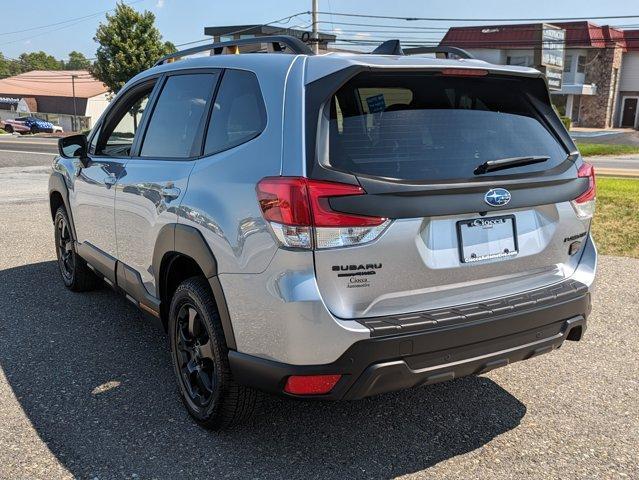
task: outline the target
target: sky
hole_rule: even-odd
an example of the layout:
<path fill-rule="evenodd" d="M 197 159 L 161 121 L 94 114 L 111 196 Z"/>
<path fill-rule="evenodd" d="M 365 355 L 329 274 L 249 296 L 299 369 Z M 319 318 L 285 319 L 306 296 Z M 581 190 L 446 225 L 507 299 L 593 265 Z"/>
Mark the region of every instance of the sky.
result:
<path fill-rule="evenodd" d="M 435 41 L 443 36 L 443 29 L 456 25 L 488 24 L 501 22 L 466 22 L 444 21 L 439 22 L 359 19 L 338 16 L 334 13 L 350 13 L 415 17 L 446 18 L 544 18 L 636 15 L 636 18 L 595 20 L 599 24 L 639 26 L 639 4 L 628 0 L 444 0 L 396 0 L 392 2 L 367 0 L 319 0 L 319 11 L 332 13 L 322 14 L 320 29 L 329 33 L 336 32 L 341 38 L 396 38 L 401 30 L 401 36 L 419 41 Z M 82 52 L 89 58 L 94 57 L 97 46 L 93 39 L 97 26 L 106 18 L 103 12 L 115 7 L 115 0 L 32 0 L 5 2 L 0 27 L 0 51 L 5 57 L 16 58 L 20 53 L 42 50 L 59 58 L 65 58 L 72 49 Z M 293 14 L 310 10 L 312 0 L 124 0 L 138 10 L 151 10 L 156 16 L 156 24 L 164 38 L 177 45 L 206 38 L 203 33 L 204 26 L 212 26 L 268 23 Z M 303 27 L 310 25 L 310 15 L 303 14 L 275 26 Z M 339 22 L 375 24 L 380 27 L 343 25 Z M 392 30 L 398 26 L 407 26 L 415 29 Z M 422 27 L 434 27 L 438 29 L 429 31 Z M 379 29 L 389 30 L 380 34 Z"/>

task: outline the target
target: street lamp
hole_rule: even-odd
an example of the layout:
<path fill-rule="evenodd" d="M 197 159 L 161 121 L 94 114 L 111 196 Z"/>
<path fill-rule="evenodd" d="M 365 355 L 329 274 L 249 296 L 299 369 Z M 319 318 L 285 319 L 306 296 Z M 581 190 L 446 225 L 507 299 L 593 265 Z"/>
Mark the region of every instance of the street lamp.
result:
<path fill-rule="evenodd" d="M 75 79 L 79 77 L 78 76 L 77 74 L 71 74 L 72 85 L 73 105 L 74 112 L 73 121 L 73 130 L 77 132 L 77 108 L 76 104 L 75 83 Z"/>

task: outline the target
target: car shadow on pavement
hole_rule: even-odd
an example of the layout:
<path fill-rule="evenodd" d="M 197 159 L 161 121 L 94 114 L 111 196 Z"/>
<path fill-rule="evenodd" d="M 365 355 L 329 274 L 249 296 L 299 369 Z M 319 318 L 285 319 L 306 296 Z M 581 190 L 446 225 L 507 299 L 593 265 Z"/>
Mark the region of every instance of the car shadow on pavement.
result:
<path fill-rule="evenodd" d="M 128 301 L 105 288 L 91 293 L 75 294 L 64 289 L 54 262 L 43 262 L 0 271 L 0 285 L 5 285 L 0 300 L 0 365 L 27 418 L 58 461 L 76 477 L 120 478 L 137 475 L 141 478 L 215 477 L 294 478 L 392 477 L 418 471 L 444 460 L 477 449 L 498 435 L 516 427 L 526 412 L 526 406 L 494 382 L 484 377 L 473 377 L 354 402 L 318 402 L 268 398 L 263 412 L 249 423 L 233 430 L 219 433 L 204 431 L 191 421 L 179 401 L 164 333 L 158 322 L 140 314 Z"/>

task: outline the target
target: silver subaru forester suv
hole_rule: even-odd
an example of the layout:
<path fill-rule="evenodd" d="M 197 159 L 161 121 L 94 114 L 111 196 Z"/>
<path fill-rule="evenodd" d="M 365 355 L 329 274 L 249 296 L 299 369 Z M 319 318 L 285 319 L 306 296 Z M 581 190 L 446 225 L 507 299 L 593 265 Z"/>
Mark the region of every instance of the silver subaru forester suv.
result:
<path fill-rule="evenodd" d="M 544 77 L 535 69 L 484 63 L 457 49 L 430 49 L 437 55 L 410 55 L 397 45 L 383 45 L 371 54 L 313 54 L 306 45 L 292 37 L 269 37 L 216 44 L 178 52 L 127 82 L 89 134 L 61 138 L 49 185 L 59 269 L 66 287 L 78 292 L 106 283 L 165 325 L 181 397 L 190 414 L 204 427 L 215 429 L 231 426 L 252 412 L 264 391 L 297 398 L 354 399 L 485 372 L 559 348 L 565 340 L 581 340 L 590 310 L 597 253 L 589 232 L 596 197 L 593 167 L 584 162 L 552 107 Z"/>

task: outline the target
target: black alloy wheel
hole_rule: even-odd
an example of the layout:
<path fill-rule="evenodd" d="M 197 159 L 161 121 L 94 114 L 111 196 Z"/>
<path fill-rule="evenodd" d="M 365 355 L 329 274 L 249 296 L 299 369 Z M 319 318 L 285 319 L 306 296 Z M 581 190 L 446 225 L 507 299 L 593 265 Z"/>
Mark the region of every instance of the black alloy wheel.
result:
<path fill-rule="evenodd" d="M 93 290 L 101 284 L 100 280 L 88 266 L 86 262 L 77 253 L 75 249 L 74 234 L 71 223 L 64 207 L 62 206 L 57 209 L 54 219 L 54 232 L 56 252 L 59 270 L 65 286 L 75 292 Z"/>
<path fill-rule="evenodd" d="M 73 240 L 68 220 L 66 215 L 56 215 L 55 232 L 55 239 L 59 268 L 65 284 L 68 285 L 72 283 L 74 278 L 75 264 L 75 258 L 73 248 Z"/>
<path fill-rule="evenodd" d="M 187 400 L 197 409 L 208 410 L 214 398 L 217 387 L 216 367 L 211 336 L 201 314 L 193 303 L 186 301 L 181 306 L 177 314 L 177 319 L 175 323 L 174 340 L 176 347 L 176 360 L 180 373 L 181 382 L 188 396 Z"/>
<path fill-rule="evenodd" d="M 230 368 L 228 356 L 229 352 L 216 303 L 207 279 L 201 276 L 185 279 L 173 293 L 168 313 L 168 327 L 171 355 L 181 398 L 188 412 L 198 424 L 207 429 L 220 430 L 237 424 L 249 418 L 260 407 L 262 396 L 259 392 L 235 382 Z"/>

